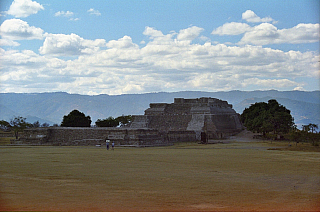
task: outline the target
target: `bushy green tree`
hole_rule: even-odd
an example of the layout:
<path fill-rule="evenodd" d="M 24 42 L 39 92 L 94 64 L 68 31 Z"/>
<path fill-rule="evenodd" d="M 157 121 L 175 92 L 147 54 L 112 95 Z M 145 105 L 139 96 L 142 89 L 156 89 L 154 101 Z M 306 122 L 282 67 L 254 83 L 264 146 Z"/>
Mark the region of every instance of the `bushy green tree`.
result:
<path fill-rule="evenodd" d="M 12 119 L 10 121 L 11 128 L 14 132 L 16 139 L 18 139 L 19 133 L 20 132 L 24 131 L 23 130 L 29 126 L 31 126 L 29 125 L 31 124 L 26 122 L 26 118 L 25 118 L 18 116 L 20 117 L 15 117 Z"/>
<path fill-rule="evenodd" d="M 67 115 L 63 117 L 63 120 L 61 124 L 61 127 L 90 127 L 92 121 L 90 116 L 87 116 L 83 113 L 77 110 L 73 110 Z"/>
<path fill-rule="evenodd" d="M 33 123 L 31 127 L 34 128 L 39 128 L 41 126 L 39 121 L 37 121 Z"/>
<path fill-rule="evenodd" d="M 19 132 L 21 132 L 26 128 L 30 126 L 30 123 L 27 123 L 25 120 L 27 119 L 19 116 L 11 119 L 10 122 L 4 121 L 5 120 L 0 121 L 1 128 L 7 130 L 13 130 L 14 134 L 16 138 L 17 140 L 19 136 Z"/>
<path fill-rule="evenodd" d="M 0 120 L 0 129 L 6 131 L 11 129 L 11 127 L 10 123 L 4 120 Z"/>
<path fill-rule="evenodd" d="M 128 116 L 121 115 L 123 116 L 120 116 L 116 118 L 119 122 L 120 127 L 121 127 L 128 125 L 132 120 L 132 116 L 130 115 L 126 115 Z"/>
<path fill-rule="evenodd" d="M 301 134 L 304 136 L 300 136 L 306 141 L 311 141 L 313 146 L 316 146 L 320 140 L 320 133 L 318 133 L 317 134 L 316 129 L 318 129 L 318 126 L 319 125 L 310 123 L 311 124 L 306 125 L 302 125 L 302 129 Z"/>
<path fill-rule="evenodd" d="M 24 129 L 32 126 L 33 125 L 27 122 L 26 123 L 26 118 L 25 118 L 18 116 L 13 118 L 8 122 L 4 120 L 1 120 L 0 123 L 0 128 L 3 130 L 13 130 L 14 134 L 16 138 L 17 140 L 19 136 L 19 132 L 22 132 Z"/>
<path fill-rule="evenodd" d="M 317 132 L 316 131 L 317 128 L 318 130 L 318 126 L 319 125 L 310 123 L 307 125 L 302 125 L 302 130 L 307 132 L 311 131 L 311 133 Z"/>
<path fill-rule="evenodd" d="M 41 127 L 49 127 L 50 125 L 49 124 L 45 122 L 45 123 L 42 124 Z"/>
<path fill-rule="evenodd" d="M 100 119 L 99 119 L 95 122 L 96 126 L 101 127 L 117 127 L 119 124 L 119 120 L 116 119 L 111 116 L 107 118 L 102 120 Z"/>
<path fill-rule="evenodd" d="M 286 133 L 294 126 L 293 118 L 290 113 L 290 110 L 286 109 L 283 105 L 280 105 L 276 100 L 272 99 L 267 102 L 269 103 L 261 102 L 253 104 L 248 108 L 245 109 L 241 115 L 241 119 L 244 124 L 247 128 L 247 129 L 251 131 L 265 134 L 271 132 L 275 134 L 280 133 Z"/>
<path fill-rule="evenodd" d="M 123 115 L 116 118 L 114 118 L 111 116 L 105 119 L 99 119 L 95 122 L 96 126 L 101 127 L 116 127 L 120 126 L 121 127 L 125 126 L 131 122 L 132 121 L 132 117 L 133 116 L 129 115 L 126 116 Z"/>

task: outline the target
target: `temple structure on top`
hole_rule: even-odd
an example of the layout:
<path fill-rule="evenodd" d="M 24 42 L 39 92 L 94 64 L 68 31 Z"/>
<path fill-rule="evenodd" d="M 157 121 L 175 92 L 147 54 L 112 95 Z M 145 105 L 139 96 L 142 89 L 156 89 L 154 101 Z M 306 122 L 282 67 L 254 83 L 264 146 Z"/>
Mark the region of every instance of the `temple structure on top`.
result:
<path fill-rule="evenodd" d="M 145 114 L 143 115 L 133 116 L 133 120 L 130 126 L 132 128 L 144 128 L 155 129 L 164 132 L 190 131 L 196 134 L 198 140 L 203 132 L 209 139 L 222 138 L 235 134 L 241 131 L 243 127 L 240 120 L 240 115 L 236 113 L 231 104 L 226 101 L 223 101 L 215 98 L 203 97 L 201 98 L 193 99 L 175 98 L 173 103 L 151 103 L 149 108 L 145 110 Z"/>

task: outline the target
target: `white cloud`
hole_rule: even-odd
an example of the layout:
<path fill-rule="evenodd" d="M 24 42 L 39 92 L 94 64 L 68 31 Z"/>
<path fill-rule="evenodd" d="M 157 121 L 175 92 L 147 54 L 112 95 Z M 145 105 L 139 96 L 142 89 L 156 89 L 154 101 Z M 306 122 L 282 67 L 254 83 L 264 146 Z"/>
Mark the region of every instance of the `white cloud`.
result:
<path fill-rule="evenodd" d="M 149 44 L 149 45 L 153 44 L 156 49 L 158 46 L 158 50 L 154 49 L 155 50 L 161 52 L 163 48 L 160 46 L 167 45 L 174 45 L 172 44 L 178 45 L 176 44 L 183 45 L 187 45 L 191 43 L 191 41 L 198 37 L 200 38 L 198 39 L 204 39 L 208 40 L 208 38 L 203 37 L 199 36 L 202 31 L 204 31 L 204 29 L 199 27 L 193 26 L 186 29 L 183 29 L 179 31 L 179 33 L 172 31 L 168 34 L 164 35 L 162 32 L 151 27 L 145 27 L 143 34 L 147 36 L 152 40 Z"/>
<path fill-rule="evenodd" d="M 43 10 L 44 10 L 44 7 L 40 4 L 35 1 L 27 0 L 14 0 L 11 5 L 8 11 L 7 10 L 7 14 L 12 15 L 16 17 L 27 17 L 33 14 L 36 14 L 38 11 Z"/>
<path fill-rule="evenodd" d="M 251 28 L 248 24 L 244 23 L 230 22 L 232 23 L 227 23 L 222 26 L 218 27 L 217 29 L 213 30 L 211 34 L 224 35 L 237 35 L 242 34 L 246 32 L 251 30 Z"/>
<path fill-rule="evenodd" d="M 300 86 L 296 87 L 292 90 L 303 91 L 304 91 L 304 88 Z"/>
<path fill-rule="evenodd" d="M 280 88 L 289 87 L 294 87 L 303 85 L 300 83 L 298 83 L 288 79 L 267 79 L 251 78 L 247 78 L 249 79 L 245 79 L 243 83 L 244 86 L 251 85 L 259 85 L 261 89 L 275 88 L 280 89 Z"/>
<path fill-rule="evenodd" d="M 177 36 L 187 39 L 194 39 L 200 35 L 202 28 L 197 28 L 164 34 L 159 30 L 147 26 L 143 32 L 146 37 L 144 47 L 140 47 L 128 36 L 107 42 L 103 39 L 87 40 L 75 34 L 66 35 L 62 34 L 47 34 L 43 46 L 39 49 L 40 55 L 31 51 L 17 51 L 0 49 L 1 62 L 0 67 L 1 92 L 37 92 L 40 87 L 44 91 L 65 91 L 73 93 L 92 94 L 106 93 L 110 94 L 137 93 L 159 91 L 204 90 L 208 91 L 241 89 L 272 89 L 291 90 L 295 88 L 303 88 L 306 84 L 300 83 L 298 79 L 304 78 L 316 79 L 319 75 L 319 54 L 312 52 L 284 51 L 250 45 L 240 46 L 228 46 L 224 44 L 213 44 L 209 42 L 202 44 L 194 44 L 190 42 L 181 43 Z M 63 60 L 55 57 L 62 56 L 76 56 L 76 58 Z"/>
<path fill-rule="evenodd" d="M 154 40 L 156 42 L 163 42 L 170 41 L 168 42 L 172 41 L 171 39 L 174 34 L 176 34 L 176 33 L 165 35 L 159 30 L 157 30 L 151 27 L 145 27 L 145 29 L 143 33 L 145 35 L 150 37 L 150 39 Z"/>
<path fill-rule="evenodd" d="M 90 8 L 87 12 L 91 15 L 101 16 L 101 13 L 99 11 L 92 8 Z"/>
<path fill-rule="evenodd" d="M 0 39 L 0 46 L 19 46 L 20 44 L 19 43 L 12 40 L 6 39 Z"/>
<path fill-rule="evenodd" d="M 117 40 L 112 40 L 107 43 L 106 46 L 110 48 L 120 48 L 118 49 L 125 48 L 133 48 L 131 47 L 137 48 L 138 46 L 138 45 L 133 43 L 131 37 L 129 36 L 124 36 L 124 37 Z"/>
<path fill-rule="evenodd" d="M 177 36 L 177 39 L 180 40 L 186 40 L 190 41 L 196 39 L 194 38 L 198 37 L 201 32 L 205 30 L 204 29 L 199 27 L 193 26 L 192 27 L 185 29 L 180 30 Z"/>
<path fill-rule="evenodd" d="M 55 16 L 58 17 L 64 17 L 69 18 L 69 21 L 77 21 L 81 19 L 79 18 L 75 18 L 71 16 L 74 16 L 74 13 L 70 11 L 59 11 L 55 13 Z"/>
<path fill-rule="evenodd" d="M 79 18 L 71 18 L 68 20 L 73 21 L 79 21 L 81 19 Z"/>
<path fill-rule="evenodd" d="M 70 11 L 65 11 L 67 12 L 63 11 L 59 11 L 55 13 L 55 16 L 58 16 L 69 17 L 74 15 L 74 13 Z"/>
<path fill-rule="evenodd" d="M 97 39 L 93 41 L 91 40 L 86 40 L 77 35 L 72 33 L 72 34 L 68 35 L 62 34 L 46 34 L 46 37 L 42 47 L 40 47 L 39 52 L 42 54 L 54 55 L 59 56 L 72 56 L 84 54 L 90 54 L 94 52 L 99 50 L 99 47 L 105 46 L 105 40 L 101 39 Z"/>
<path fill-rule="evenodd" d="M 290 43 L 294 44 L 301 43 L 310 43 L 319 42 L 319 24 L 299 24 L 293 28 L 278 30 L 274 25 L 267 23 L 263 23 L 254 27 L 249 31 L 245 33 L 239 44 L 243 44 L 266 45 L 271 44 Z"/>
<path fill-rule="evenodd" d="M 10 20 L 6 20 L 1 24 L 0 29 L 0 33 L 2 37 L 7 39 L 14 40 L 22 40 L 43 39 L 43 31 L 41 28 L 37 28 L 33 26 L 29 26 L 28 23 L 19 19 L 8 19 Z"/>
<path fill-rule="evenodd" d="M 288 43 L 308 43 L 319 42 L 320 36 L 320 29 L 319 24 L 298 24 L 298 25 L 292 28 L 279 30 L 280 38 L 276 43 L 283 43 L 283 41 L 291 41 Z"/>
<path fill-rule="evenodd" d="M 261 22 L 269 22 L 274 21 L 273 19 L 269 17 L 261 18 L 254 13 L 253 11 L 249 10 L 245 11 L 242 15 L 242 19 L 246 20 L 248 22 L 258 23 Z"/>

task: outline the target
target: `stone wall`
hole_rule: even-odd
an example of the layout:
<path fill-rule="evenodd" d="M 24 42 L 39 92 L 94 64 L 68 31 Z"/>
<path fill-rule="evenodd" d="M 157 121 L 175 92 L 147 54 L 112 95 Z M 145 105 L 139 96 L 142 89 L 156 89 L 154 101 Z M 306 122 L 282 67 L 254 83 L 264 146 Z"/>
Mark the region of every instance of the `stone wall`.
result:
<path fill-rule="evenodd" d="M 194 131 L 176 131 L 162 132 L 152 129 L 142 129 L 120 128 L 88 128 L 66 127 L 51 127 L 47 128 L 37 128 L 25 129 L 23 134 L 18 142 L 26 144 L 41 145 L 77 146 L 100 145 L 105 145 L 105 140 L 107 139 L 115 143 L 116 146 L 153 146 L 170 145 L 176 142 L 189 141 L 196 141 L 196 135 Z"/>
<path fill-rule="evenodd" d="M 105 140 L 107 139 L 114 143 L 118 146 L 122 145 L 139 146 L 146 146 L 169 145 L 168 140 L 165 135 L 160 133 L 158 130 L 146 129 L 115 128 L 88 128 L 66 127 L 51 127 L 49 128 L 36 128 L 28 129 L 24 130 L 24 133 L 20 140 L 25 144 L 50 145 L 105 145 Z"/>
<path fill-rule="evenodd" d="M 169 143 L 184 142 L 193 142 L 199 140 L 198 138 L 197 140 L 197 136 L 195 131 L 169 131 L 167 134 L 167 138 Z"/>
<path fill-rule="evenodd" d="M 157 129 L 161 131 L 186 131 L 188 126 L 188 123 L 191 121 L 192 115 L 179 115 L 167 114 L 163 114 L 165 115 L 153 116 L 148 116 L 148 127 L 153 129 Z"/>

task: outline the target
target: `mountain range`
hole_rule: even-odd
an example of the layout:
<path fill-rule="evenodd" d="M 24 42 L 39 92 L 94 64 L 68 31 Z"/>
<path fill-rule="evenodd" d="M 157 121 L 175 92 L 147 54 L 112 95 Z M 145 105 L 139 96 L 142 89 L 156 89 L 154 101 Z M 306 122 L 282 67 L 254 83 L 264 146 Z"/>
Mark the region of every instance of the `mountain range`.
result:
<path fill-rule="evenodd" d="M 0 93 L 0 120 L 9 120 L 16 116 L 21 116 L 27 118 L 27 121 L 31 123 L 38 121 L 41 123 L 60 124 L 64 115 L 69 114 L 72 110 L 76 109 L 90 116 L 93 125 L 97 119 L 104 119 L 110 116 L 115 117 L 123 115 L 142 115 L 149 106 L 150 103 L 172 103 L 175 98 L 191 98 L 210 97 L 228 101 L 238 113 L 242 113 L 244 109 L 257 102 L 266 102 L 270 99 L 275 99 L 281 104 L 290 110 L 296 124 L 300 129 L 302 125 L 312 123 L 320 125 L 320 91 L 285 91 L 269 90 L 267 91 L 239 91 L 217 92 L 188 91 L 174 92 L 167 93 L 167 92 L 136 94 L 110 95 L 105 94 L 92 96 L 88 95 L 72 94 L 63 92 L 47 93 Z"/>

